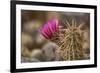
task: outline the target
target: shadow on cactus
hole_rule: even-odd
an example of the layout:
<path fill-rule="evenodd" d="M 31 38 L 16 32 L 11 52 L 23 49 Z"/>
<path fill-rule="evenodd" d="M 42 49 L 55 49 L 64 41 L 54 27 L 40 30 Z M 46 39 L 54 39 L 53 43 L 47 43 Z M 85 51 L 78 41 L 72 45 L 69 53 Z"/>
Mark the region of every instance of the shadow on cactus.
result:
<path fill-rule="evenodd" d="M 65 29 L 59 28 L 63 26 L 58 25 L 58 21 L 57 19 L 53 19 L 49 21 L 48 20 L 47 24 L 46 24 L 40 29 L 40 33 L 47 39 L 51 41 L 56 43 L 59 47 L 59 52 L 58 52 L 60 57 L 61 57 L 62 60 L 80 60 L 84 59 L 85 52 L 83 48 L 84 38 L 82 34 L 85 30 L 80 29 L 83 27 L 84 23 L 78 24 L 78 26 L 74 18 L 73 20 L 72 18 L 71 22 L 70 22 L 66 20 L 66 24 L 65 22 L 66 27 Z"/>

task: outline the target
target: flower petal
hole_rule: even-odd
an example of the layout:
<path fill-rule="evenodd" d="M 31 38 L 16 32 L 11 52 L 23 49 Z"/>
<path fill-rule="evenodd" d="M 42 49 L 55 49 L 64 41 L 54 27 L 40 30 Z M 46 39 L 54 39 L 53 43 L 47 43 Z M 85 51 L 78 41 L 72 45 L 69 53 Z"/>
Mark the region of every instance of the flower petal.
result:
<path fill-rule="evenodd" d="M 43 36 L 47 39 L 51 39 L 54 35 L 56 31 L 57 33 L 58 29 L 58 20 L 57 19 L 53 19 L 49 21 L 47 22 L 49 23 L 45 24 L 44 25 L 41 29 L 40 31 Z"/>

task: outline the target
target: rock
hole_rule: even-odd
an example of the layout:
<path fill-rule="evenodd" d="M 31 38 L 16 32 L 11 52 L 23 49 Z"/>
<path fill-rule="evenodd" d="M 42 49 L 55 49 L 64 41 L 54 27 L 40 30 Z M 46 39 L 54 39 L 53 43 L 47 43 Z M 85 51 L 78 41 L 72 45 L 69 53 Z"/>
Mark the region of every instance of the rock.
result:
<path fill-rule="evenodd" d="M 24 23 L 23 30 L 23 31 L 27 32 L 31 34 L 36 35 L 40 26 L 41 26 L 41 22 L 39 21 L 37 21 L 33 20 L 35 21 L 30 21 L 25 24 Z"/>
<path fill-rule="evenodd" d="M 84 54 L 84 59 L 90 59 L 90 54 Z"/>
<path fill-rule="evenodd" d="M 91 48 L 90 47 L 90 46 L 89 42 L 84 42 L 83 45 L 83 49 Z"/>
<path fill-rule="evenodd" d="M 56 52 L 58 48 L 58 47 L 55 43 L 49 42 L 42 47 L 44 48 L 42 48 L 46 58 L 46 61 L 54 61 L 58 60 L 57 57 L 58 59 Z"/>
<path fill-rule="evenodd" d="M 39 32 L 36 37 L 36 43 L 41 46 L 43 46 L 46 42 L 47 41 Z"/>
<path fill-rule="evenodd" d="M 22 47 L 21 50 L 21 55 L 24 57 L 31 57 L 31 53 L 28 48 L 24 47 Z"/>
<path fill-rule="evenodd" d="M 32 58 L 22 57 L 21 60 L 22 63 L 25 63 L 28 62 L 26 63 L 31 62 L 40 62 L 38 59 L 34 58 Z"/>
<path fill-rule="evenodd" d="M 27 33 L 22 32 L 22 37 L 21 42 L 22 40 L 22 46 L 24 46 L 28 48 L 32 48 L 33 46 L 34 40 L 32 36 Z"/>
<path fill-rule="evenodd" d="M 84 41 L 90 41 L 90 34 L 89 30 L 85 30 L 83 33 Z"/>
<path fill-rule="evenodd" d="M 35 58 L 41 61 L 44 61 L 45 56 L 42 50 L 40 49 L 34 49 L 31 53 L 31 58 Z"/>
<path fill-rule="evenodd" d="M 39 62 L 41 61 L 35 58 L 33 58 L 29 61 L 32 62 Z"/>

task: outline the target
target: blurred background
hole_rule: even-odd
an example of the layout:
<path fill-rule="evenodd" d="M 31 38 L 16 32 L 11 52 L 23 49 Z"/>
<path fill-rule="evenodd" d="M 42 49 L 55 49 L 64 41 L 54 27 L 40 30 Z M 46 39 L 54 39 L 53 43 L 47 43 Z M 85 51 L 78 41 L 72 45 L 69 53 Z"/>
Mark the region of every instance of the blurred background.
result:
<path fill-rule="evenodd" d="M 57 18 L 59 22 L 59 25 L 64 26 L 61 28 L 65 28 L 64 25 L 65 27 L 65 22 L 67 19 L 70 23 L 73 18 L 76 20 L 77 24 L 77 26 L 83 22 L 85 23 L 85 26 L 82 27 L 83 31 L 84 29 L 89 30 L 87 31 L 83 34 L 84 36 L 85 41 L 84 42 L 83 47 L 86 52 L 84 60 L 85 59 L 89 59 L 90 55 L 89 57 L 90 51 L 90 43 L 89 45 L 90 41 L 90 36 L 89 36 L 90 34 L 89 29 L 90 31 L 90 15 L 89 13 L 85 13 L 71 12 L 63 12 L 47 11 L 37 11 L 31 10 L 33 11 L 29 10 L 22 10 L 21 13 L 21 29 L 22 27 L 21 31 L 22 35 L 21 33 L 21 60 L 22 64 L 24 62 L 37 62 L 54 61 L 62 61 L 62 60 L 58 53 L 57 53 L 59 50 L 59 46 L 53 42 L 50 41 L 44 38 L 39 32 L 39 30 L 44 24 L 48 22 L 48 20 L 52 19 L 53 18 Z"/>

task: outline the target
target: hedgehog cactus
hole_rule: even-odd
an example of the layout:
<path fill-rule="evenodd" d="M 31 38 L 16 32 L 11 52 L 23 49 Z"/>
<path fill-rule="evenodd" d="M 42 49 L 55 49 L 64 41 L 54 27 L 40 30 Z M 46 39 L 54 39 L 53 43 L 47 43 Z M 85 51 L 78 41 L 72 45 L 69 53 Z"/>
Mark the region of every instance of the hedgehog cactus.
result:
<path fill-rule="evenodd" d="M 42 35 L 48 39 L 56 43 L 59 47 L 59 53 L 60 57 L 64 60 L 79 60 L 84 59 L 84 52 L 82 44 L 83 44 L 83 39 L 82 32 L 85 30 L 81 30 L 81 28 L 83 25 L 83 23 L 78 26 L 77 27 L 76 22 L 73 18 L 71 25 L 66 19 L 66 29 L 58 29 L 58 24 L 57 20 L 56 23 L 54 19 L 54 22 L 53 20 L 51 24 L 46 24 L 45 27 L 47 28 L 42 28 L 41 31 L 42 31 Z M 48 32 L 49 33 L 46 33 L 46 29 Z M 51 32 L 52 29 L 53 32 Z M 45 33 L 46 35 L 47 36 L 44 35 Z M 50 28 L 51 26 L 51 30 Z"/>
<path fill-rule="evenodd" d="M 77 60 L 84 59 L 84 51 L 82 46 L 83 44 L 83 38 L 82 34 L 83 30 L 81 30 L 81 28 L 83 25 L 83 23 L 78 26 L 76 26 L 76 24 L 75 20 L 72 20 L 72 24 L 71 24 L 67 21 L 66 20 L 67 25 L 66 23 L 67 27 L 68 28 L 64 30 L 64 36 L 63 34 L 64 38 L 62 38 L 62 40 L 60 42 L 60 47 L 59 45 L 60 49 L 60 56 L 65 60 Z"/>

